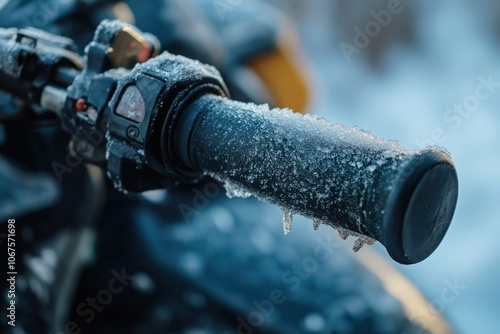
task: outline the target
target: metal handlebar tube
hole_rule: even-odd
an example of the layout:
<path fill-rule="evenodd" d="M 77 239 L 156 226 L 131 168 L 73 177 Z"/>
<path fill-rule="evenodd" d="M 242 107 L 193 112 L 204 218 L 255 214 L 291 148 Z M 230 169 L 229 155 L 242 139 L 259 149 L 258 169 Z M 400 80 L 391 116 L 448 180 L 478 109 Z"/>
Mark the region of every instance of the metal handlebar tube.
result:
<path fill-rule="evenodd" d="M 349 128 L 333 124 L 313 116 L 302 116 L 287 110 L 275 109 L 232 101 L 228 99 L 212 95 L 205 95 L 193 102 L 185 111 L 178 130 L 177 152 L 186 167 L 212 175 L 225 183 L 227 187 L 241 193 L 249 193 L 294 212 L 336 227 L 341 227 L 378 240 L 385 246 L 393 259 L 404 264 L 418 263 L 428 257 L 437 247 L 443 238 L 451 221 L 457 201 L 458 187 L 457 175 L 450 156 L 440 149 L 432 148 L 419 151 L 408 151 L 401 148 L 396 142 L 384 140 L 358 128 Z"/>

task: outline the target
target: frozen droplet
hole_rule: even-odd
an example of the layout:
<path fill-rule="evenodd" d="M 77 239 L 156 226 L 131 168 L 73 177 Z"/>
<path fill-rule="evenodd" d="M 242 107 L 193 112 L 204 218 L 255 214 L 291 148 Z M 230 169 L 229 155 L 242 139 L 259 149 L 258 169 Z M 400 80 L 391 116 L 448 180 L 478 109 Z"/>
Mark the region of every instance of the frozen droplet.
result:
<path fill-rule="evenodd" d="M 316 232 L 319 228 L 321 224 L 322 223 L 318 220 L 313 220 L 313 227 Z"/>
<path fill-rule="evenodd" d="M 353 247 L 353 251 L 356 252 L 357 252 L 364 246 L 364 242 L 363 242 L 362 238 L 358 238 L 354 243 Z"/>
<path fill-rule="evenodd" d="M 344 240 L 346 240 L 349 236 L 350 234 L 348 230 L 344 229 L 339 227 L 337 230 L 338 230 L 339 237 Z"/>
<path fill-rule="evenodd" d="M 293 220 L 293 216 L 292 212 L 289 211 L 284 209 L 283 212 L 283 217 L 282 221 L 283 225 L 283 231 L 284 235 L 286 235 L 291 232 Z"/>
<path fill-rule="evenodd" d="M 376 240 L 366 236 L 359 236 L 359 237 L 355 242 L 353 247 L 353 251 L 356 252 L 358 252 L 365 244 L 369 245 L 373 245 L 376 241 Z"/>

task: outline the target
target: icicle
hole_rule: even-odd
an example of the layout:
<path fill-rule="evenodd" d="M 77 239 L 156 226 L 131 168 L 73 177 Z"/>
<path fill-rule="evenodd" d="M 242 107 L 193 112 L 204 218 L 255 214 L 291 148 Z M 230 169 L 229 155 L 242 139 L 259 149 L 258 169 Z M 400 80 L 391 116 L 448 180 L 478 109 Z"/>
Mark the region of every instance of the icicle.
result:
<path fill-rule="evenodd" d="M 356 252 L 357 252 L 366 244 L 371 246 L 372 245 L 376 242 L 376 240 L 366 236 L 360 236 L 355 242 L 353 247 L 353 251 Z"/>
<path fill-rule="evenodd" d="M 290 211 L 283 209 L 283 220 L 282 218 L 283 226 L 283 231 L 284 235 L 289 234 L 292 228 L 293 219 L 293 215 Z"/>
<path fill-rule="evenodd" d="M 318 220 L 313 220 L 313 227 L 315 231 L 319 229 L 319 227 L 321 224 L 322 223 Z"/>
<path fill-rule="evenodd" d="M 338 227 L 340 228 L 337 228 L 339 236 L 342 240 L 346 240 L 350 235 L 350 232 L 348 230 Z"/>
<path fill-rule="evenodd" d="M 355 241 L 353 246 L 353 250 L 355 253 L 359 251 L 364 245 L 365 244 L 361 237 L 356 240 Z"/>

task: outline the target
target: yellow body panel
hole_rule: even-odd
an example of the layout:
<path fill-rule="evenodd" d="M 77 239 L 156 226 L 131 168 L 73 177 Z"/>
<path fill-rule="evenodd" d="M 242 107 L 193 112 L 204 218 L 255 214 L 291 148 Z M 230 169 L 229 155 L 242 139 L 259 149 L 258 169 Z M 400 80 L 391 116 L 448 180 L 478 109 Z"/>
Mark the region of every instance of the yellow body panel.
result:
<path fill-rule="evenodd" d="M 309 93 L 308 88 L 302 68 L 301 63 L 298 59 L 295 44 L 293 39 L 288 35 L 281 38 L 276 48 L 257 55 L 247 61 L 247 65 L 262 79 L 270 93 L 274 98 L 278 108 L 290 108 L 296 112 L 305 113 L 308 107 Z"/>

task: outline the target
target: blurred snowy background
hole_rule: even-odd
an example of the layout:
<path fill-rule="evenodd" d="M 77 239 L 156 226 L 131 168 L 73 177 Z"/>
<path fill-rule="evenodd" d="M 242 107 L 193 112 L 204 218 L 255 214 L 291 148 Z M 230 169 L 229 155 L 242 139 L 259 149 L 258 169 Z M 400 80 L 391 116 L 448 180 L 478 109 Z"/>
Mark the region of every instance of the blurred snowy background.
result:
<path fill-rule="evenodd" d="M 430 301 L 437 301 L 434 305 L 460 333 L 496 333 L 500 325 L 500 242 L 500 152 L 498 148 L 500 141 L 500 87 L 492 87 L 487 97 L 475 99 L 476 91 L 483 79 L 500 83 L 500 2 L 487 0 L 471 1 L 460 0 L 424 1 L 401 0 L 398 14 L 392 15 L 390 23 L 373 36 L 367 46 L 352 54 L 348 62 L 341 48 L 342 42 L 355 46 L 356 26 L 363 30 L 370 21 L 376 21 L 370 11 L 387 10 L 391 1 L 331 0 L 269 0 L 294 16 L 299 25 L 303 48 L 310 63 L 315 94 L 312 111 L 332 121 L 348 125 L 356 125 L 389 139 L 396 139 L 406 148 L 416 148 L 433 143 L 447 148 L 452 154 L 459 174 L 460 194 L 456 215 L 445 239 L 435 253 L 421 264 L 406 267 L 389 261 L 410 278 Z M 468 287 L 450 303 L 440 303 L 447 279 Z M 378 245 L 381 255 L 386 251 Z"/>

